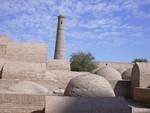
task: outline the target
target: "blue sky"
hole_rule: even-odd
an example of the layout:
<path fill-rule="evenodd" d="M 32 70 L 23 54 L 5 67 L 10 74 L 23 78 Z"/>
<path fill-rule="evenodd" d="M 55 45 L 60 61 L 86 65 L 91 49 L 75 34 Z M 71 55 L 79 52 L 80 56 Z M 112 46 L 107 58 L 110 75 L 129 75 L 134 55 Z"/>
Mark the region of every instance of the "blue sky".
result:
<path fill-rule="evenodd" d="M 56 34 L 57 16 L 62 13 L 66 18 L 66 27 L 67 49 L 67 57 L 69 58 L 71 54 L 78 51 L 91 52 L 95 56 L 96 60 L 103 61 L 118 61 L 129 62 L 138 57 L 142 57 L 150 59 L 150 0 L 0 0 L 0 35 L 8 35 L 13 39 L 17 41 L 27 42 L 30 41 L 43 42 L 49 44 L 49 53 L 51 58 L 53 57 L 55 41 Z"/>

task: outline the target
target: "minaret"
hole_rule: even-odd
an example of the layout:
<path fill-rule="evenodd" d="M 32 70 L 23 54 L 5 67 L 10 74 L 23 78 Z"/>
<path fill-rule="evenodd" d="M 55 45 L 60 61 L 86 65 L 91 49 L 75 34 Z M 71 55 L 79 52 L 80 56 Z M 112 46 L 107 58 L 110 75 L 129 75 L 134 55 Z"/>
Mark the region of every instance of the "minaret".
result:
<path fill-rule="evenodd" d="M 59 16 L 58 17 L 57 31 L 56 38 L 55 52 L 54 59 L 58 59 L 63 60 L 65 59 L 65 54 L 66 50 L 65 43 L 65 17 L 61 15 Z"/>

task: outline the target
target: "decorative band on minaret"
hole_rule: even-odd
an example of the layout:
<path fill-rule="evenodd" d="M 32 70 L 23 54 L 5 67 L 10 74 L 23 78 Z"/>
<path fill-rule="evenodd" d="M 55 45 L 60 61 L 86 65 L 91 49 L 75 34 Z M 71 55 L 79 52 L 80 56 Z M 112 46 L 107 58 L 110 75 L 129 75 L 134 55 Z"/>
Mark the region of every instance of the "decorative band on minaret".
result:
<path fill-rule="evenodd" d="M 65 58 L 66 47 L 65 46 L 65 17 L 61 15 L 59 16 L 58 17 L 58 21 L 57 30 L 56 39 L 55 52 L 54 59 L 57 59 L 64 60 Z"/>

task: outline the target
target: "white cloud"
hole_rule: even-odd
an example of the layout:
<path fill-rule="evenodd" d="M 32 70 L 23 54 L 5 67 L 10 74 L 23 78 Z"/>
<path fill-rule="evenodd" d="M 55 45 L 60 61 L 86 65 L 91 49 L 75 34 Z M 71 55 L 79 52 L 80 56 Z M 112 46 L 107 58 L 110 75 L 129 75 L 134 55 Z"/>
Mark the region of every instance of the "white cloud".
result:
<path fill-rule="evenodd" d="M 143 10 L 139 9 L 142 7 L 150 4 L 149 0 L 122 0 L 124 1 L 118 0 L 113 0 L 109 1 L 103 0 L 88 0 L 84 1 L 78 0 L 65 0 L 63 1 L 51 0 L 3 0 L 0 5 L 0 33 L 2 34 L 4 33 L 9 34 L 19 40 L 28 41 L 34 40 L 42 42 L 50 41 L 50 40 L 54 42 L 55 38 L 56 31 L 57 17 L 60 14 L 64 14 L 67 18 L 67 32 L 68 40 L 72 40 L 72 43 L 76 41 L 76 45 L 78 41 L 83 41 L 90 40 L 91 42 L 84 44 L 91 45 L 97 41 L 102 44 L 99 45 L 115 44 L 113 45 L 122 44 L 128 42 L 128 39 L 134 42 L 133 38 L 134 39 L 138 37 L 142 37 L 144 33 L 142 24 L 136 25 L 129 23 L 123 20 L 130 19 L 136 17 L 144 19 L 145 18 L 149 18 L 150 16 L 148 13 Z M 75 47 L 75 43 L 69 46 L 71 47 Z M 119 15 L 116 14 L 119 12 Z M 123 13 L 126 12 L 127 14 Z M 92 41 L 97 40 L 94 42 Z"/>

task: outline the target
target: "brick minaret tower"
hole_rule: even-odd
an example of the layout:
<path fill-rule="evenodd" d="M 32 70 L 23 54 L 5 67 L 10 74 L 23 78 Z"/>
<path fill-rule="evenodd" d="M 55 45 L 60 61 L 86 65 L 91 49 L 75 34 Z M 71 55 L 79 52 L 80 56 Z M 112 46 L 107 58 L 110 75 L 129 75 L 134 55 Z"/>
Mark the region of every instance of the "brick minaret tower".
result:
<path fill-rule="evenodd" d="M 58 17 L 58 21 L 57 30 L 56 39 L 55 52 L 54 59 L 57 59 L 64 60 L 65 58 L 66 47 L 65 46 L 65 17 L 61 15 L 59 16 Z"/>

